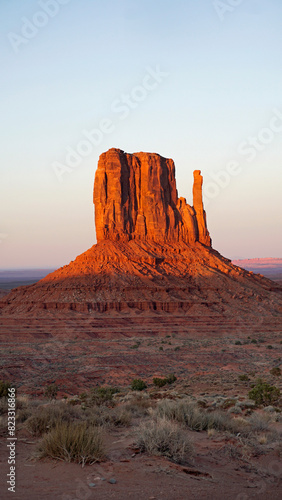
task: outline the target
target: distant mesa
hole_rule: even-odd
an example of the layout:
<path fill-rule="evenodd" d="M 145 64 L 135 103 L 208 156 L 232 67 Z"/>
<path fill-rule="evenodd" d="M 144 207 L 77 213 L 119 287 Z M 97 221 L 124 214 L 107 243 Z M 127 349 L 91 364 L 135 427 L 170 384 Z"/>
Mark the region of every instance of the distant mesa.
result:
<path fill-rule="evenodd" d="M 112 149 L 101 155 L 95 177 L 94 192 L 95 218 L 97 242 L 108 239 L 115 241 L 128 241 L 132 239 L 143 240 L 151 240 L 161 243 L 182 241 L 193 245 L 197 241 L 207 246 L 211 246 L 211 239 L 207 230 L 206 219 L 202 198 L 202 189 L 203 179 L 199 170 L 194 171 L 193 207 L 187 204 L 185 198 L 178 198 L 175 175 L 175 168 L 173 160 L 164 158 L 158 154 L 142 153 L 128 154 L 119 149 Z"/>
<path fill-rule="evenodd" d="M 164 314 L 171 313 L 198 316 L 225 315 L 242 318 L 251 314 L 257 319 L 265 315 L 278 315 L 282 310 L 280 286 L 272 281 L 236 266 L 213 249 L 207 225 L 202 196 L 203 179 L 199 170 L 194 171 L 193 206 L 188 205 L 185 199 L 177 196 L 174 161 L 153 153 L 141 153 L 128 154 L 121 150 L 113 148 L 101 155 L 95 177 L 94 190 L 95 219 L 97 243 L 69 264 L 55 271 L 33 285 L 20 287 L 13 290 L 0 301 L 0 314 L 28 313 L 43 314 L 70 311 L 89 314 L 113 313 L 132 314 L 149 313 Z"/>

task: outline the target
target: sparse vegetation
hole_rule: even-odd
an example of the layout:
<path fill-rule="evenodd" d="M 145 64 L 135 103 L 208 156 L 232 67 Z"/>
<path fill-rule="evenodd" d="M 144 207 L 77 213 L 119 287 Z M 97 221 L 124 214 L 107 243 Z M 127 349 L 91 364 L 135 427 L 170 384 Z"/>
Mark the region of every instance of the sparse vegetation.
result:
<path fill-rule="evenodd" d="M 113 395 L 119 392 L 119 389 L 115 387 L 110 387 L 102 386 L 100 387 L 96 387 L 92 389 L 90 393 L 89 404 L 91 406 L 96 405 L 100 405 L 111 404 L 113 401 Z"/>
<path fill-rule="evenodd" d="M 153 377 L 153 384 L 158 387 L 160 388 L 161 387 L 165 386 L 167 384 L 167 380 L 164 378 L 159 378 L 155 377 L 154 379 Z"/>
<path fill-rule="evenodd" d="M 255 401 L 256 404 L 266 406 L 270 405 L 278 401 L 280 397 L 280 391 L 278 387 L 272 386 L 261 379 L 258 379 L 255 385 L 249 393 L 249 398 Z"/>
<path fill-rule="evenodd" d="M 83 466 L 88 463 L 92 464 L 102 459 L 104 455 L 104 449 L 101 429 L 97 427 L 90 427 L 84 422 L 60 422 L 48 433 L 44 435 L 39 445 L 40 458 L 48 457 L 69 462 L 77 462 Z"/>
<path fill-rule="evenodd" d="M 56 399 L 59 388 L 58 387 L 56 384 L 50 384 L 45 387 L 45 391 L 44 393 L 45 397 L 49 399 L 49 400 Z"/>
<path fill-rule="evenodd" d="M 246 382 L 250 381 L 249 376 L 246 374 L 241 374 L 243 375 L 239 375 L 239 377 L 238 377 L 240 381 Z"/>
<path fill-rule="evenodd" d="M 145 382 L 141 379 L 134 379 L 131 384 L 131 389 L 134 391 L 141 391 L 147 388 L 147 386 Z"/>
<path fill-rule="evenodd" d="M 179 427 L 177 424 L 163 418 L 156 421 L 151 421 L 147 422 L 140 427 L 138 439 L 136 444 L 140 448 L 141 452 L 147 452 L 152 455 L 163 456 L 177 463 L 181 463 L 187 458 L 191 457 L 193 449 L 190 441 L 183 431 Z"/>
<path fill-rule="evenodd" d="M 183 400 L 175 402 L 163 400 L 165 401 L 160 402 L 157 408 L 157 414 L 161 417 L 176 421 L 192 430 L 198 431 L 207 430 L 211 428 L 222 430 L 228 430 L 233 431 L 234 427 L 233 422 L 229 416 L 222 412 L 217 411 L 213 412 L 207 412 L 201 409 L 196 405 L 188 401 Z"/>
<path fill-rule="evenodd" d="M 170 384 L 174 383 L 177 379 L 175 375 L 173 374 L 169 374 L 167 377 L 163 378 L 157 378 L 159 377 L 153 378 L 153 384 L 158 387 L 162 387 L 168 384 L 170 385 Z"/>
<path fill-rule="evenodd" d="M 238 341 L 235 341 L 235 345 L 242 345 L 241 341 L 240 340 L 236 340 Z"/>

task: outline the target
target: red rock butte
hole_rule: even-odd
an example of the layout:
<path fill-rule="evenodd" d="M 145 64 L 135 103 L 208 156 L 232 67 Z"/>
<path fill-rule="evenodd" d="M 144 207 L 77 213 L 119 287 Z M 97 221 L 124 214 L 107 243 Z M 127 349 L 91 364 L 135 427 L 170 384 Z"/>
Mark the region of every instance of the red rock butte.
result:
<path fill-rule="evenodd" d="M 216 315 L 240 316 L 252 314 L 256 316 L 281 314 L 281 287 L 272 281 L 234 265 L 212 248 L 202 198 L 203 179 L 199 170 L 194 171 L 193 206 L 188 205 L 185 199 L 177 196 L 174 161 L 153 153 L 142 153 L 128 154 L 119 149 L 111 149 L 100 156 L 94 184 L 94 196 L 97 243 L 69 264 L 50 274 L 35 284 L 15 289 L 0 302 L 0 314 L 29 313 L 33 311 L 73 311 L 96 314 L 108 312 L 130 313 L 153 312 L 211 316 Z"/>
<path fill-rule="evenodd" d="M 175 176 L 175 168 L 173 160 L 164 158 L 157 154 L 143 153 L 127 154 L 118 149 L 111 149 L 100 156 L 95 178 L 94 189 L 95 218 L 97 242 L 104 240 L 123 241 L 128 241 L 132 239 L 145 240 L 151 240 L 161 243 L 182 241 L 193 245 L 197 241 L 211 247 L 211 241 L 206 224 L 206 215 L 203 207 L 202 194 L 203 179 L 199 170 L 194 171 L 193 207 L 187 204 L 185 198 L 178 198 Z"/>

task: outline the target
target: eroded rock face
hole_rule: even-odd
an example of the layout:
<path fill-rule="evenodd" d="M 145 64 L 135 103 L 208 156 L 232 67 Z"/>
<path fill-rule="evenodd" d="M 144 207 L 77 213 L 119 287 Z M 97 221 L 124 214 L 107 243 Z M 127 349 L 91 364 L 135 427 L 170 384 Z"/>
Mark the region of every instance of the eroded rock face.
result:
<path fill-rule="evenodd" d="M 189 206 L 184 198 L 178 198 L 175 176 L 175 168 L 173 160 L 164 158 L 157 154 L 145 153 L 128 154 L 118 149 L 112 149 L 101 155 L 95 177 L 94 190 L 95 218 L 97 242 L 109 239 L 113 241 L 127 241 L 132 239 L 145 240 L 152 240 L 158 242 L 175 242 L 182 241 L 192 244 L 198 241 L 210 247 L 211 241 L 206 224 L 206 218 L 202 200 L 202 185 L 203 179 L 199 171 L 194 171 L 194 186 L 193 190 L 194 202 L 194 207 Z"/>

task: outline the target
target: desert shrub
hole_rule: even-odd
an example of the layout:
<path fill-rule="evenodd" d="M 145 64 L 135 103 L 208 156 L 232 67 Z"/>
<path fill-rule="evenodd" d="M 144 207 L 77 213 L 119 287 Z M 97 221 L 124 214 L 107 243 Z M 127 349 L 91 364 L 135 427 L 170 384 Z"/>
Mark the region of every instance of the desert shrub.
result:
<path fill-rule="evenodd" d="M 162 387 L 166 385 L 167 383 L 167 382 L 166 378 L 159 378 L 155 377 L 157 378 L 153 378 L 153 384 L 158 387 Z"/>
<path fill-rule="evenodd" d="M 16 418 L 17 422 L 22 423 L 26 421 L 30 416 L 31 418 L 32 412 L 31 408 L 23 408 L 19 410 L 18 410 L 16 414 Z"/>
<path fill-rule="evenodd" d="M 10 382 L 1 380 L 0 383 L 0 397 L 3 398 L 3 397 L 6 398 L 8 397 L 8 389 L 12 387 L 11 386 Z"/>
<path fill-rule="evenodd" d="M 256 339 L 252 339 L 251 342 L 253 344 L 257 344 L 257 340 Z"/>
<path fill-rule="evenodd" d="M 138 349 L 141 344 L 141 342 L 139 341 L 137 341 L 136 344 L 135 343 L 132 347 L 131 345 L 131 349 Z"/>
<path fill-rule="evenodd" d="M 35 436 L 40 436 L 56 426 L 57 424 L 65 422 L 69 422 L 76 419 L 77 420 L 81 418 L 82 412 L 78 409 L 63 404 L 59 405 L 52 405 L 44 407 L 39 407 L 35 410 L 34 414 L 27 419 L 25 424 L 27 429 Z"/>
<path fill-rule="evenodd" d="M 45 391 L 44 393 L 45 397 L 46 397 L 51 400 L 56 398 L 58 391 L 59 388 L 58 387 L 56 384 L 50 384 L 45 387 Z"/>
<path fill-rule="evenodd" d="M 131 424 L 132 416 L 131 412 L 125 408 L 121 407 L 120 408 L 116 408 L 112 413 L 111 418 L 111 422 L 114 426 L 121 427 L 126 427 L 130 425 Z"/>
<path fill-rule="evenodd" d="M 248 420 L 248 421 L 251 426 L 252 430 L 257 431 L 264 431 L 268 429 L 269 427 L 270 421 L 271 419 L 269 415 L 260 415 L 256 413 L 253 413 Z"/>
<path fill-rule="evenodd" d="M 222 412 L 217 411 L 213 412 L 206 412 L 193 403 L 183 400 L 178 402 L 170 401 L 161 401 L 157 408 L 157 414 L 161 417 L 176 421 L 192 430 L 199 431 L 207 430 L 212 428 L 219 430 L 228 430 L 231 432 L 235 431 L 233 421 L 229 416 Z"/>
<path fill-rule="evenodd" d="M 134 379 L 131 384 L 131 389 L 135 391 L 141 391 L 147 388 L 147 386 L 145 382 L 141 379 Z"/>
<path fill-rule="evenodd" d="M 110 426 L 112 418 L 111 417 L 111 411 L 112 409 L 107 406 L 102 405 L 96 406 L 95 405 L 90 408 L 87 408 L 84 413 L 84 417 L 88 424 L 88 425 L 98 427 Z"/>
<path fill-rule="evenodd" d="M 235 340 L 235 345 L 242 345 L 241 341 L 237 340 L 236 342 Z"/>
<path fill-rule="evenodd" d="M 248 382 L 250 380 L 247 374 L 243 374 L 239 375 L 238 379 L 241 381 L 245 381 Z"/>
<path fill-rule="evenodd" d="M 162 387 L 166 385 L 166 384 L 170 384 L 174 383 L 177 379 L 175 375 L 173 374 L 169 374 L 167 377 L 163 378 L 157 378 L 159 377 L 153 378 L 153 384 L 157 386 L 158 387 Z"/>
<path fill-rule="evenodd" d="M 101 431 L 100 427 L 90 427 L 84 422 L 60 422 L 50 432 L 44 435 L 39 445 L 40 458 L 47 457 L 68 462 L 77 462 L 83 466 L 87 463 L 92 464 L 102 459 L 104 455 L 104 449 Z"/>
<path fill-rule="evenodd" d="M 236 399 L 230 398 L 226 399 L 221 405 L 221 408 L 224 409 L 228 409 L 232 407 L 236 404 Z"/>
<path fill-rule="evenodd" d="M 281 371 L 280 367 L 275 367 L 270 370 L 271 375 L 276 376 L 281 376 Z"/>
<path fill-rule="evenodd" d="M 177 378 L 174 374 L 169 374 L 166 378 L 166 380 L 168 384 L 172 384 L 172 383 L 176 382 Z"/>
<path fill-rule="evenodd" d="M 136 445 L 140 448 L 141 452 L 148 452 L 150 455 L 163 456 L 177 463 L 183 462 L 186 458 L 191 457 L 193 449 L 191 442 L 182 430 L 176 424 L 165 419 L 158 419 L 160 420 L 145 422 L 140 428 Z"/>
<path fill-rule="evenodd" d="M 128 402 L 125 406 L 125 410 L 130 412 L 133 417 L 142 417 L 148 415 L 148 409 L 152 406 L 152 402 L 149 398 L 145 398 L 142 394 L 138 394 Z"/>
<path fill-rule="evenodd" d="M 89 402 L 90 405 L 103 405 L 114 402 L 113 401 L 113 395 L 120 391 L 119 390 L 119 389 L 115 387 L 96 387 L 91 390 Z"/>
<path fill-rule="evenodd" d="M 174 349 L 174 351 L 179 351 L 180 350 L 180 346 L 176 346 Z"/>
<path fill-rule="evenodd" d="M 258 379 L 255 385 L 249 393 L 249 398 L 255 401 L 256 405 L 262 405 L 267 406 L 272 404 L 278 401 L 280 397 L 280 391 L 278 387 L 272 386 L 261 379 Z"/>
<path fill-rule="evenodd" d="M 268 350 L 269 349 L 273 349 L 273 346 L 271 345 L 267 345 Z"/>

